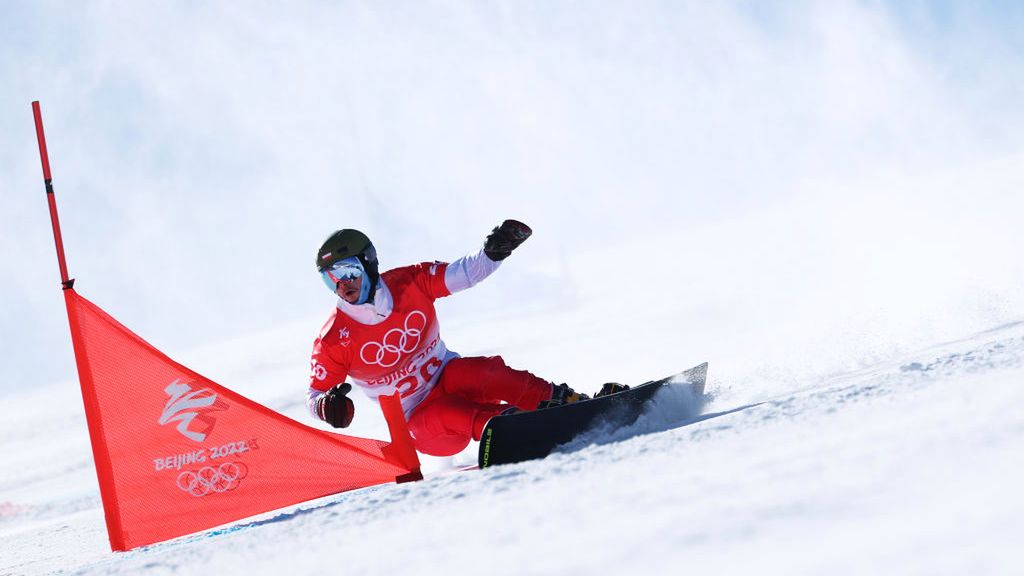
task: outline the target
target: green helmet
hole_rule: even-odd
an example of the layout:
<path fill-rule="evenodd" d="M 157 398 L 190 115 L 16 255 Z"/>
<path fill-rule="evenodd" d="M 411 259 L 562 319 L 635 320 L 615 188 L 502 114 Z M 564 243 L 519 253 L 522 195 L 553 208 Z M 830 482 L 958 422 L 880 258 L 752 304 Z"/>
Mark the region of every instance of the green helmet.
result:
<path fill-rule="evenodd" d="M 379 278 L 378 263 L 376 252 L 372 243 L 368 237 L 360 231 L 352 229 L 342 229 L 334 232 L 325 240 L 318 251 L 316 265 L 319 272 L 341 260 L 351 257 L 357 257 L 365 270 L 370 281 L 371 299 Z"/>

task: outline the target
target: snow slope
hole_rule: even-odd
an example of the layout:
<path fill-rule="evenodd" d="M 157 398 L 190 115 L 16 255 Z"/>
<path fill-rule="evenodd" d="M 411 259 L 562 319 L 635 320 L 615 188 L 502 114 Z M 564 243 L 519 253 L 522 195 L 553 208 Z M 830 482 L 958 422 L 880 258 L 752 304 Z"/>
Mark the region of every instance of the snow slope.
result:
<path fill-rule="evenodd" d="M 703 415 L 673 422 L 670 414 L 696 409 L 693 398 L 658 395 L 658 406 L 634 436 L 553 455 L 545 460 L 474 471 L 445 473 L 439 466 L 421 483 L 382 486 L 338 495 L 226 528 L 123 554 L 107 553 L 101 512 L 84 437 L 61 430 L 79 425 L 71 410 L 59 418 L 6 405 L 0 423 L 4 463 L 0 486 L 1 573 L 254 574 L 342 572 L 372 574 L 416 573 L 443 574 L 460 565 L 485 574 L 645 573 L 787 573 L 1012 574 L 1024 568 L 1014 546 L 1024 528 L 1024 501 L 1018 493 L 1024 478 L 1024 323 L 1016 323 L 855 371 L 824 377 L 806 386 L 756 394 L 713 378 Z M 39 395 L 18 406 L 42 406 L 47 395 Z M 41 438 L 32 423 L 54 431 Z"/>
<path fill-rule="evenodd" d="M 1022 530 L 1022 376 L 1024 300 L 1024 106 L 1024 4 L 1001 2 L 592 2 L 430 2 L 144 3 L 10 0 L 0 7 L 0 130 L 0 242 L 5 248 L 0 285 L 0 574 L 83 573 L 218 574 L 453 572 L 510 573 L 1023 573 L 1012 546 Z M 108 549 L 56 269 L 29 102 L 41 100 L 69 264 L 78 290 L 169 355 L 217 382 L 301 421 L 311 342 L 331 305 L 309 257 L 329 230 L 356 226 L 372 235 L 384 267 L 462 256 L 507 216 L 528 221 L 536 232 L 486 283 L 437 304 L 445 342 L 464 355 L 502 354 L 511 366 L 592 391 L 603 381 L 640 382 L 709 360 L 709 399 L 687 423 L 654 413 L 649 428 L 615 432 L 596 445 L 536 462 L 477 472 L 448 473 L 473 458 L 425 459 L 426 481 L 347 493 L 210 533 L 115 556 Z M 358 396 L 353 435 L 385 438 L 384 421 Z M 658 398 L 694 414 L 692 398 Z"/>

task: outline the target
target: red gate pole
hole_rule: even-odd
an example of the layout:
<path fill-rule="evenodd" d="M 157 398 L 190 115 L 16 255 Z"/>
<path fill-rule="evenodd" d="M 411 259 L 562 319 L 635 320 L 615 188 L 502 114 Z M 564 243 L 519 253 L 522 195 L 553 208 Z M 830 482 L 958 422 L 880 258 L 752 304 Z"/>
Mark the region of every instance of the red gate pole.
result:
<path fill-rule="evenodd" d="M 100 488 L 100 494 L 112 550 L 119 551 L 127 550 L 118 501 L 113 480 L 111 458 L 100 422 L 100 408 L 77 311 L 77 293 L 73 290 L 74 279 L 69 279 L 48 158 L 39 102 L 35 100 L 32 104 L 47 197 L 68 317 L 71 336 L 83 399 L 90 441 Z"/>
<path fill-rule="evenodd" d="M 73 288 L 74 279 L 69 279 L 60 228 L 51 174 L 43 127 L 39 101 L 33 101 L 32 105 L 43 172 L 45 186 L 48 202 L 62 284 L 64 290 Z"/>

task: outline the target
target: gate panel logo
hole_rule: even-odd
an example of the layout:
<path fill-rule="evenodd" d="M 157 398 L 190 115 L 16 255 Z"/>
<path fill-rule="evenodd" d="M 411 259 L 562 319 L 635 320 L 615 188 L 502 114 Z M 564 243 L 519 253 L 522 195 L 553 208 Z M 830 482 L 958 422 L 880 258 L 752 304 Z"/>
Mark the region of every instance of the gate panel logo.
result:
<path fill-rule="evenodd" d="M 217 420 L 208 414 L 212 411 L 227 409 L 227 403 L 218 400 L 217 395 L 208 388 L 193 391 L 189 385 L 176 379 L 164 390 L 170 397 L 158 421 L 159 425 L 165 425 L 171 422 L 177 421 L 177 430 L 185 437 L 196 442 L 203 442 L 214 427 Z M 197 425 L 192 426 L 195 420 Z"/>
<path fill-rule="evenodd" d="M 177 487 L 183 491 L 197 497 L 201 497 L 213 493 L 221 493 L 233 490 L 238 487 L 241 481 L 247 474 L 248 470 L 246 466 L 239 462 L 226 462 L 215 466 L 206 466 L 196 470 L 189 470 L 181 472 L 177 478 Z"/>

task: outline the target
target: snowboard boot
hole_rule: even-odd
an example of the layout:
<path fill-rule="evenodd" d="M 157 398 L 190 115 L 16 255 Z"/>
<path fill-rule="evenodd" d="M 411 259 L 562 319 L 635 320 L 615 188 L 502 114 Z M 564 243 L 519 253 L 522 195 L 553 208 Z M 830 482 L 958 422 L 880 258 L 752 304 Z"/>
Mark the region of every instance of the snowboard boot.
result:
<path fill-rule="evenodd" d="M 552 385 L 552 395 L 550 399 L 542 401 L 538 404 L 538 409 L 554 407 L 590 399 L 588 395 L 577 392 L 563 382 L 562 384 Z"/>
<path fill-rule="evenodd" d="M 628 385 L 616 383 L 605 383 L 602 387 L 600 391 L 595 395 L 595 398 L 610 395 L 630 389 Z"/>

